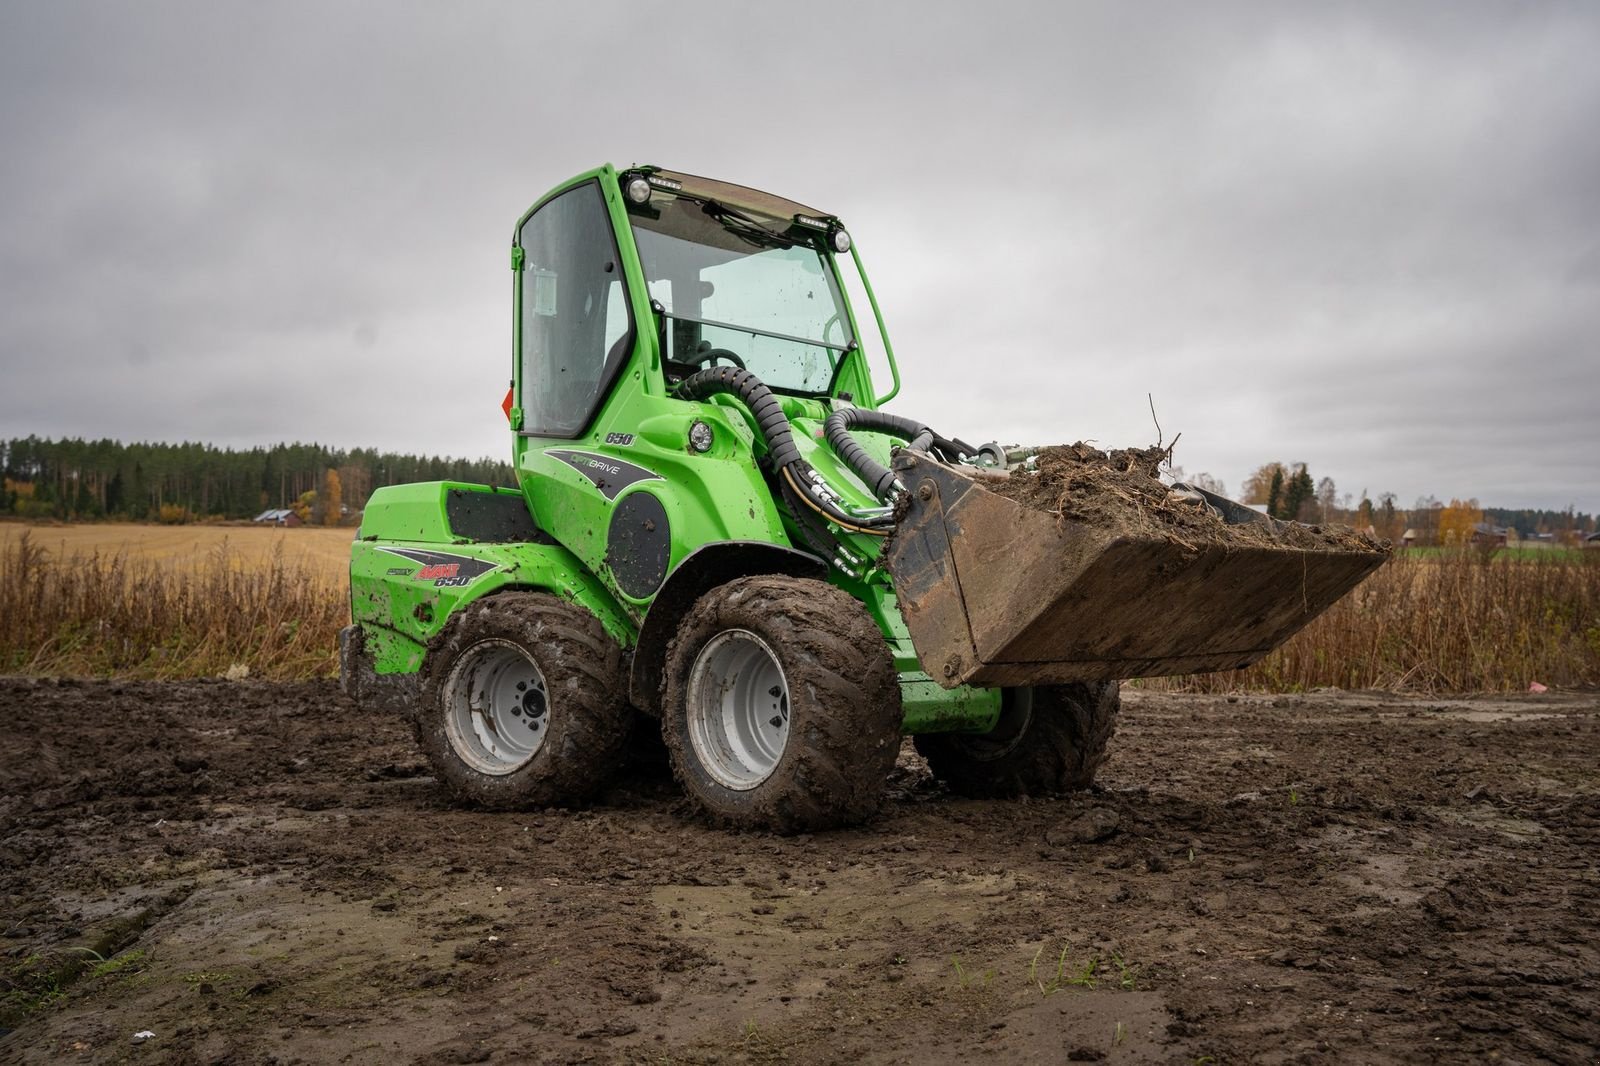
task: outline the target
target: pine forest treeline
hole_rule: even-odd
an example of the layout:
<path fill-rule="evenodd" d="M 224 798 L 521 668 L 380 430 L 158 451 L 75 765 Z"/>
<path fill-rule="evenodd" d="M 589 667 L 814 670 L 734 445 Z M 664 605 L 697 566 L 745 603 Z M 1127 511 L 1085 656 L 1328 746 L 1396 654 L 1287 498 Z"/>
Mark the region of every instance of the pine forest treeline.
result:
<path fill-rule="evenodd" d="M 45 439 L 33 436 L 0 441 L 0 513 L 39 518 L 157 520 L 180 514 L 187 518 L 250 518 L 271 507 L 289 508 L 334 484 L 345 509 L 359 511 L 375 488 L 414 481 L 446 480 L 505 485 L 515 484 L 509 463 L 486 459 L 475 460 L 385 452 L 361 448 L 343 450 L 312 443 L 281 444 L 237 450 L 198 443 L 123 443 L 111 440 Z"/>

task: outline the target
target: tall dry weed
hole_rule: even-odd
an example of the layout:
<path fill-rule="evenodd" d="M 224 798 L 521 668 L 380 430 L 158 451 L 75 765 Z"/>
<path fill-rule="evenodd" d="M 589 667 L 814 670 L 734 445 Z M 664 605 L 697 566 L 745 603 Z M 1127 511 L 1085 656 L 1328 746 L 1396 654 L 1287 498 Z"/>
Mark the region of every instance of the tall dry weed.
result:
<path fill-rule="evenodd" d="M 66 676 L 108 676 L 161 679 L 223 675 L 242 666 L 253 676 L 284 680 L 337 673 L 337 633 L 349 618 L 346 586 L 312 566 L 285 559 L 281 544 L 266 564 L 240 561 L 226 545 L 181 563 L 131 559 L 124 553 L 62 556 L 45 549 L 27 533 L 0 546 L 0 672 Z"/>
<path fill-rule="evenodd" d="M 280 679 L 331 676 L 337 672 L 337 632 L 349 620 L 346 585 L 313 566 L 285 560 L 281 547 L 265 565 L 241 561 L 224 545 L 183 565 L 130 559 L 123 553 L 58 556 L 25 535 L 0 546 L 0 673 L 159 678 L 217 676 L 242 663 L 252 676 Z M 1525 559 L 1458 552 L 1443 554 L 1401 553 L 1280 649 L 1247 670 L 1141 682 L 1147 686 L 1192 691 L 1292 691 L 1324 687 L 1412 690 L 1440 694 L 1524 690 L 1531 681 L 1554 686 L 1600 685 L 1600 552 Z"/>
<path fill-rule="evenodd" d="M 1444 694 L 1523 691 L 1533 682 L 1554 686 L 1600 685 L 1600 552 L 1551 554 L 1548 558 L 1523 558 L 1465 550 L 1442 553 L 1402 552 L 1279 649 L 1246 670 L 1143 682 L 1151 687 L 1210 692 L 1231 690 L 1300 691 L 1318 687 L 1374 688 Z"/>

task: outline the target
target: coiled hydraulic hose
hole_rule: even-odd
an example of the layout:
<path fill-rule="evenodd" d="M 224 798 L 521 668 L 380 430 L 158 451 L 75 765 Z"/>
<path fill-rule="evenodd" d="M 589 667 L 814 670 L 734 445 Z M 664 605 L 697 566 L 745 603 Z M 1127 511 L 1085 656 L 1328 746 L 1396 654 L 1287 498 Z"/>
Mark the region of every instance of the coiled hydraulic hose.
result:
<path fill-rule="evenodd" d="M 738 397 L 752 414 L 767 445 L 770 457 L 780 479 L 780 487 L 797 520 L 811 528 L 814 535 L 821 535 L 802 515 L 801 507 L 820 514 L 841 528 L 863 534 L 886 536 L 893 522 L 892 514 L 857 516 L 846 512 L 841 505 L 841 498 L 800 455 L 787 418 L 770 389 L 749 371 L 732 367 L 718 366 L 696 372 L 678 384 L 676 391 L 682 398 L 698 400 L 723 392 Z M 835 543 L 835 554 L 847 554 Z"/>
<path fill-rule="evenodd" d="M 825 438 L 832 449 L 847 466 L 860 476 L 879 500 L 888 502 L 897 482 L 894 472 L 874 459 L 849 432 L 853 428 L 889 434 L 907 440 L 909 450 L 925 452 L 933 446 L 936 436 L 933 430 L 917 421 L 881 411 L 851 407 L 835 410 L 826 420 L 824 428 Z"/>
<path fill-rule="evenodd" d="M 895 523 L 890 508 L 864 515 L 845 510 L 842 498 L 800 454 L 789 422 L 773 392 L 753 374 L 741 367 L 716 366 L 693 373 L 678 384 L 675 392 L 684 399 L 701 400 L 720 393 L 736 396 L 751 413 L 767 445 L 769 456 L 777 474 L 779 491 L 806 541 L 830 557 L 841 570 L 859 577 L 870 562 L 834 536 L 827 523 L 849 532 L 886 537 Z M 918 421 L 874 410 L 846 407 L 834 411 L 825 422 L 824 435 L 832 451 L 864 481 L 878 501 L 892 503 L 901 487 L 893 471 L 875 460 L 851 434 L 852 428 L 883 433 L 905 439 L 907 448 L 955 463 L 977 452 L 965 442 L 943 438 Z"/>
<path fill-rule="evenodd" d="M 751 412 L 766 442 L 774 465 L 780 469 L 801 460 L 788 420 L 774 394 L 753 373 L 740 368 L 717 366 L 695 372 L 680 382 L 676 390 L 684 399 L 701 400 L 722 392 L 737 396 Z"/>

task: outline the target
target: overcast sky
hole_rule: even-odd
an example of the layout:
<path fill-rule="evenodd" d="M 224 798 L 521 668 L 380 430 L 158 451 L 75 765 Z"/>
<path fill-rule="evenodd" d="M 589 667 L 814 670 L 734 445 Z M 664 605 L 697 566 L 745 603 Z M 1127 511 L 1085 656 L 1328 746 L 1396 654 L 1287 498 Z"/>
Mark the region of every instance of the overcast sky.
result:
<path fill-rule="evenodd" d="M 1263 461 L 1302 461 L 1349 493 L 1477 497 L 1488 505 L 1600 507 L 1600 5 L 1579 2 L 1394 4 L 748 3 L 108 3 L 0 1 L 0 433 L 254 444 L 296 439 L 460 455 L 509 455 L 500 401 L 510 369 L 509 232 L 519 214 L 553 184 L 602 162 L 649 162 L 773 190 L 844 218 L 871 272 L 907 383 L 894 409 L 972 441 L 1151 443 L 1149 392 L 1181 466 L 1222 478 L 1231 492 Z"/>

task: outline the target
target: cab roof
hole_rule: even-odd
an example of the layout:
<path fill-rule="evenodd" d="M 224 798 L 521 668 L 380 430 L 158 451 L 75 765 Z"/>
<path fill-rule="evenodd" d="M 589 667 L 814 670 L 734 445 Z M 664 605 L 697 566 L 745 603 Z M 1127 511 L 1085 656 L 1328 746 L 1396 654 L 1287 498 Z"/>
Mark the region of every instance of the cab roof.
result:
<path fill-rule="evenodd" d="M 797 202 L 766 192 L 735 184 L 651 166 L 642 165 L 631 169 L 649 173 L 681 183 L 683 191 L 695 197 L 714 200 L 749 213 L 759 214 L 784 223 L 790 222 L 796 214 L 831 220 L 834 216 Z"/>

